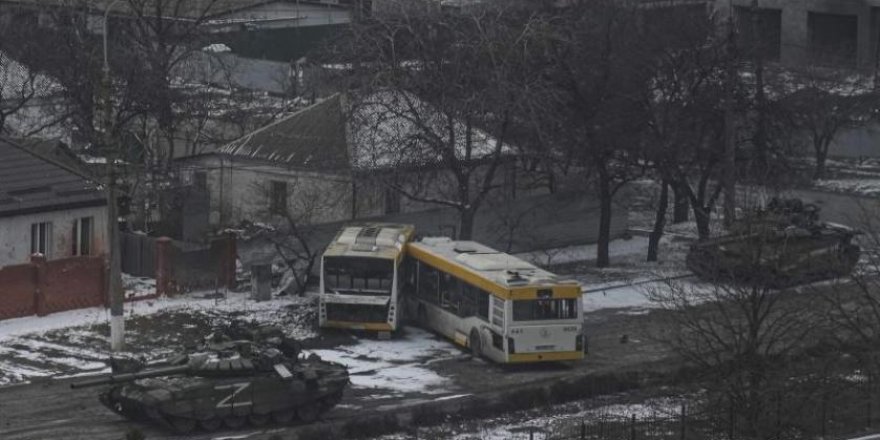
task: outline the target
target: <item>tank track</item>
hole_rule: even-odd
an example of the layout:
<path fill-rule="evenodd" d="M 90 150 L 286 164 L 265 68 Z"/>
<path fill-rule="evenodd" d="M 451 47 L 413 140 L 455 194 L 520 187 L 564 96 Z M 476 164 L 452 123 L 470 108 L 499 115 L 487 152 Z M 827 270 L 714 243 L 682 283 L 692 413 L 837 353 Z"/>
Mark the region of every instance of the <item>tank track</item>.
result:
<path fill-rule="evenodd" d="M 258 428 L 269 426 L 286 426 L 292 424 L 306 424 L 313 423 L 340 403 L 344 391 L 339 391 L 325 394 L 319 398 L 299 406 L 293 407 L 285 411 L 278 411 L 266 414 L 252 414 L 236 416 L 231 415 L 206 419 L 199 419 L 176 416 L 162 413 L 157 410 L 149 410 L 145 412 L 150 420 L 177 434 L 184 435 L 199 431 L 204 432 L 212 432 L 222 429 L 235 430 L 247 427 Z M 144 420 L 144 417 L 129 417 L 135 420 Z"/>

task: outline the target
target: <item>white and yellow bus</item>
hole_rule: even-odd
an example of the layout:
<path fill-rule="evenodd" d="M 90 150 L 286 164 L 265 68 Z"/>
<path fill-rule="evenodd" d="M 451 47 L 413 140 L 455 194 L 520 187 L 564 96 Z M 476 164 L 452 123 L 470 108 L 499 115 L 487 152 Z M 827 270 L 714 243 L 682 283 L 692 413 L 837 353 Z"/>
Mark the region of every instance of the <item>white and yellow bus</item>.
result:
<path fill-rule="evenodd" d="M 578 360 L 584 358 L 583 318 L 581 288 L 577 282 L 564 280 L 523 260 L 472 241 L 454 241 L 447 238 L 427 238 L 407 245 L 404 281 L 407 312 L 421 325 L 445 336 L 479 356 L 501 363 L 517 363 Z"/>
<path fill-rule="evenodd" d="M 337 328 L 376 331 L 385 336 L 398 329 L 400 324 L 402 302 L 398 280 L 406 243 L 413 237 L 414 227 L 409 225 L 381 224 L 348 225 L 342 229 L 326 249 L 321 259 L 319 315 L 319 325 L 323 328 Z"/>

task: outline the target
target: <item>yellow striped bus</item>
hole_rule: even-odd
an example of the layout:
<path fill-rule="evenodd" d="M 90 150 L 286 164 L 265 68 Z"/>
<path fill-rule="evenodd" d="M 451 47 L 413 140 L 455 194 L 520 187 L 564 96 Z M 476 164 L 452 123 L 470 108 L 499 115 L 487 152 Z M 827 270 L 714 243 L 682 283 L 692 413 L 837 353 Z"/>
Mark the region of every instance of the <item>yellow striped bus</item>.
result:
<path fill-rule="evenodd" d="M 343 227 L 324 252 L 321 259 L 319 309 L 319 326 L 323 328 L 337 328 L 376 331 L 387 337 L 400 326 L 402 302 L 398 280 L 406 243 L 413 237 L 414 227 L 410 225 L 373 223 Z"/>
<path fill-rule="evenodd" d="M 404 268 L 404 292 L 408 316 L 414 316 L 419 324 L 449 338 L 478 357 L 484 357 L 499 363 L 518 363 L 579 360 L 584 357 L 583 317 L 581 287 L 577 282 L 562 279 L 523 260 L 472 241 L 456 241 L 446 238 L 425 238 L 408 244 Z"/>

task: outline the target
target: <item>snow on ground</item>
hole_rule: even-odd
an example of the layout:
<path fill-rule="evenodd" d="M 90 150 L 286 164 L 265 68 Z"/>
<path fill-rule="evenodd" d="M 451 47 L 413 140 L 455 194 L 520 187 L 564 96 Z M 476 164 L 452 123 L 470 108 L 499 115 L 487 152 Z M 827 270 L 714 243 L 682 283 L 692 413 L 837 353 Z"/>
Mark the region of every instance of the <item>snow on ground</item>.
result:
<path fill-rule="evenodd" d="M 287 296 L 256 303 L 245 292 L 198 292 L 185 295 L 144 300 L 125 304 L 127 353 L 122 355 L 146 357 L 149 361 L 167 356 L 197 342 L 211 331 L 214 326 L 236 319 L 251 321 L 259 325 L 278 325 L 290 336 L 301 339 L 315 336 L 314 325 L 310 320 L 314 310 L 314 298 Z M 106 361 L 110 356 L 108 337 L 109 310 L 97 307 L 56 313 L 43 317 L 26 317 L 0 321 L 0 386 L 27 381 L 37 377 L 77 375 L 86 372 L 106 372 Z M 128 278 L 133 294 L 152 292 L 151 280 Z"/>
<path fill-rule="evenodd" d="M 656 398 L 637 403 L 618 403 L 598 406 L 595 400 L 580 401 L 525 411 L 521 411 L 491 419 L 448 423 L 434 427 L 416 428 L 410 432 L 387 435 L 375 438 L 377 440 L 441 439 L 466 440 L 523 440 L 532 438 L 538 440 L 565 438 L 567 434 L 578 435 L 581 423 L 595 424 L 601 421 L 622 422 L 630 420 L 634 415 L 637 420 L 653 420 L 674 417 L 679 414 L 681 406 L 680 400 L 669 398 Z"/>
<path fill-rule="evenodd" d="M 850 193 L 867 196 L 880 196 L 880 179 L 865 179 L 860 178 L 856 179 L 829 179 L 816 181 L 814 184 L 817 188 L 829 191 L 836 192 Z"/>
<path fill-rule="evenodd" d="M 324 359 L 346 365 L 350 369 L 352 385 L 357 388 L 368 389 L 381 389 L 383 393 L 376 398 L 383 398 L 387 392 L 398 393 L 420 392 L 428 394 L 437 394 L 447 392 L 449 384 L 447 379 L 427 367 L 428 363 L 463 357 L 462 351 L 448 341 L 440 339 L 422 329 L 406 326 L 404 333 L 390 340 L 359 339 L 355 345 L 311 351 Z"/>

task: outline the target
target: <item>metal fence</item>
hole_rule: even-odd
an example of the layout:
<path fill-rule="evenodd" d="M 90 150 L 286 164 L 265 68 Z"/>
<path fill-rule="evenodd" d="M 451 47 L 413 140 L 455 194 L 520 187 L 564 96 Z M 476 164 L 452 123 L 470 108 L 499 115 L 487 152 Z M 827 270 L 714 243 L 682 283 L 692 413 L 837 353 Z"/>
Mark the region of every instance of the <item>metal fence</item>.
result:
<path fill-rule="evenodd" d="M 121 255 L 121 271 L 134 276 L 154 278 L 156 274 L 156 238 L 143 235 L 123 232 L 119 234 Z"/>

